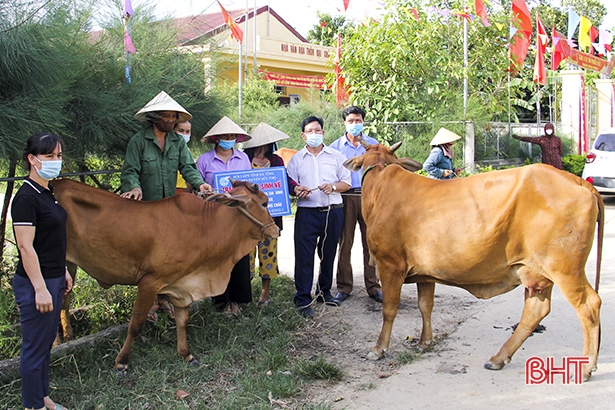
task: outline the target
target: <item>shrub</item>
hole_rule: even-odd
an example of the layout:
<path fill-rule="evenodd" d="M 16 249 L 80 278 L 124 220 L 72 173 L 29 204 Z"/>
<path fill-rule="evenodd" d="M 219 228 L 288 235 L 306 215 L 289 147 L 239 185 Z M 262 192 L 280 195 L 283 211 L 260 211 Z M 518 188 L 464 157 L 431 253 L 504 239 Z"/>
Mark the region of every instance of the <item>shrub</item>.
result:
<path fill-rule="evenodd" d="M 564 170 L 572 173 L 578 176 L 581 176 L 583 171 L 586 160 L 586 156 L 577 154 L 571 154 L 563 157 L 562 160 Z"/>

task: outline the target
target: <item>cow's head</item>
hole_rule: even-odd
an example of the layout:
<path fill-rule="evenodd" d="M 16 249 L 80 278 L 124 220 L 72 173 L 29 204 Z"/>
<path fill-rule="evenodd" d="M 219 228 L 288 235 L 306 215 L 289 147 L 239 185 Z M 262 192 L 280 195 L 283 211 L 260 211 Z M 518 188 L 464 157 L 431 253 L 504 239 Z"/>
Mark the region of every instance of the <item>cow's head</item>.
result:
<path fill-rule="evenodd" d="M 386 147 L 380 144 L 370 145 L 363 140 L 361 140 L 361 144 L 365 147 L 366 151 L 363 155 L 351 158 L 344 162 L 345 167 L 352 171 L 358 171 L 363 167 L 372 167 L 380 164 L 387 165 L 396 164 L 412 172 L 422 169 L 422 164 L 410 158 L 399 158 L 393 153 L 402 145 L 401 141 L 396 143 L 390 147 Z"/>
<path fill-rule="evenodd" d="M 241 181 L 231 180 L 233 189 L 227 193 L 211 195 L 205 200 L 209 202 L 217 202 L 221 204 L 232 208 L 236 208 L 250 220 L 260 227 L 262 236 L 270 238 L 277 238 L 279 235 L 279 229 L 270 215 L 267 208 L 268 202 L 268 196 L 260 190 L 257 184 Z"/>

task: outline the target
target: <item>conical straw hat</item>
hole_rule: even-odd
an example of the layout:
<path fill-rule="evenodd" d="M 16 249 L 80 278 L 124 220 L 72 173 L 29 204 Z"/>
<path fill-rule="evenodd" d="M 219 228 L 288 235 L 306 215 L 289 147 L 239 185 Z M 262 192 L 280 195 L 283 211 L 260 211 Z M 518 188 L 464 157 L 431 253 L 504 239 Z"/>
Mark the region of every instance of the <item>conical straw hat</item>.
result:
<path fill-rule="evenodd" d="M 268 124 L 261 122 L 254 130 L 251 135 L 252 139 L 243 146 L 245 150 L 245 148 L 254 148 L 290 138 L 290 136 L 283 132 L 275 128 Z"/>
<path fill-rule="evenodd" d="M 201 141 L 207 143 L 217 143 L 211 138 L 214 136 L 229 134 L 236 134 L 238 143 L 250 140 L 252 137 L 244 130 L 238 125 L 229 118 L 224 116 L 202 137 Z"/>
<path fill-rule="evenodd" d="M 134 115 L 135 119 L 142 121 L 148 121 L 146 114 L 151 112 L 172 111 L 178 112 L 179 116 L 178 122 L 182 122 L 190 120 L 192 118 L 191 114 L 165 92 L 163 90 Z"/>
<path fill-rule="evenodd" d="M 430 143 L 431 146 L 435 146 L 443 144 L 450 143 L 457 140 L 462 138 L 460 136 L 447 129 L 442 127 L 433 138 Z"/>

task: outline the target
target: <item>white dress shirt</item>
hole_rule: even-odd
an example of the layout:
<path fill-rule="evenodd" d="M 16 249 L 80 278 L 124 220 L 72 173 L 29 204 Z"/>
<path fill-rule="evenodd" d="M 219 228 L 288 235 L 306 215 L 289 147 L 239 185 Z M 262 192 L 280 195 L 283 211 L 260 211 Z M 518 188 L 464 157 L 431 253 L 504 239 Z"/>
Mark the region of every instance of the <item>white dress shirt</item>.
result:
<path fill-rule="evenodd" d="M 298 199 L 297 207 L 325 207 L 331 205 L 342 204 L 342 198 L 340 193 L 335 191 L 328 195 L 318 189 L 318 186 L 327 183 L 333 184 L 341 181 L 349 185 L 351 184 L 351 172 L 342 165 L 346 159 L 339 151 L 323 145 L 323 149 L 316 155 L 313 154 L 305 147 L 294 155 L 289 162 L 287 167 L 288 175 L 299 184 L 315 190 L 310 193 L 306 199 Z"/>

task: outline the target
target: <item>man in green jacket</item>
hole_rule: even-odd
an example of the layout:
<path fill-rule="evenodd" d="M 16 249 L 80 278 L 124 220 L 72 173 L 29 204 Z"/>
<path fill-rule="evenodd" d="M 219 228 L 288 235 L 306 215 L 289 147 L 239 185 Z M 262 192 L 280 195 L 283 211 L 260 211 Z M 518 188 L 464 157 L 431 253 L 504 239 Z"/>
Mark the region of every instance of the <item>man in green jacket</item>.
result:
<path fill-rule="evenodd" d="M 196 168 L 194 160 L 184 139 L 173 131 L 175 123 L 189 120 L 193 116 L 162 90 L 158 95 L 142 108 L 134 117 L 138 120 L 148 122 L 148 126 L 133 136 L 129 142 L 121 175 L 122 197 L 130 199 L 152 201 L 175 195 L 178 170 L 189 184 L 203 193 L 211 193 L 212 189 L 210 185 L 204 182 Z"/>

